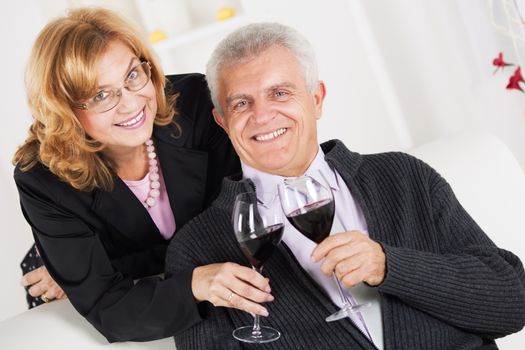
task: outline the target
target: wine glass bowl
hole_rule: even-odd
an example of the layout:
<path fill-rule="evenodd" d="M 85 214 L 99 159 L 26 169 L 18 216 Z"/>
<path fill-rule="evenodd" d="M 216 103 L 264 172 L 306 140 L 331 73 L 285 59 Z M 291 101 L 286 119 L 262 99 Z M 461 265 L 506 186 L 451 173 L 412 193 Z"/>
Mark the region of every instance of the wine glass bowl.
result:
<path fill-rule="evenodd" d="M 332 192 L 325 178 L 318 171 L 319 176 L 317 180 L 307 175 L 294 178 L 285 179 L 279 187 L 279 192 L 282 208 L 288 220 L 298 231 L 309 239 L 318 244 L 330 235 L 335 213 L 335 204 Z M 358 311 L 368 304 L 360 305 L 353 305 L 343 290 L 341 285 L 334 272 L 333 277 L 343 305 L 340 310 L 326 318 L 327 322 L 338 320 Z"/>
<path fill-rule="evenodd" d="M 282 208 L 289 222 L 300 232 L 315 243 L 319 243 L 325 239 L 330 233 L 335 212 L 335 205 L 332 193 L 329 187 L 324 186 L 312 178 L 307 176 L 304 176 L 296 178 L 284 180 L 284 185 L 280 187 L 280 195 Z"/>
<path fill-rule="evenodd" d="M 262 273 L 264 264 L 276 249 L 282 238 L 284 227 L 284 219 L 280 210 L 273 210 L 266 208 L 258 203 L 257 196 L 253 191 L 236 195 L 232 217 L 234 232 L 238 243 L 243 253 L 257 272 Z M 259 315 L 255 315 L 254 320 L 254 325 L 241 327 L 233 331 L 234 338 L 241 341 L 251 343 L 264 343 L 277 340 L 280 336 L 280 332 L 270 327 L 260 326 L 259 321 Z"/>

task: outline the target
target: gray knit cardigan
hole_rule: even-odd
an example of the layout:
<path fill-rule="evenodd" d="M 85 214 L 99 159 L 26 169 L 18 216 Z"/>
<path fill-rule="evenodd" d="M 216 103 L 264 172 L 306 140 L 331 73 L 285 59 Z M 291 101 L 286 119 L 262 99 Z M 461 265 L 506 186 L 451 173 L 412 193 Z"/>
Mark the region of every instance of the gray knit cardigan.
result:
<path fill-rule="evenodd" d="M 525 275 L 522 263 L 515 255 L 496 246 L 479 227 L 461 206 L 446 181 L 434 170 L 422 161 L 403 153 L 389 153 L 362 155 L 349 151 L 340 141 L 334 140 L 321 145 L 328 163 L 336 168 L 364 213 L 371 238 L 382 244 L 386 256 L 387 274 L 379 288 L 384 334 L 384 349 L 414 350 L 435 349 L 497 349 L 493 339 L 518 331 L 525 325 Z M 300 266 L 284 242 L 265 265 L 265 275 L 269 278 L 275 300 L 266 304 L 270 314 L 268 318 L 261 318 L 261 324 L 271 326 L 281 331 L 282 337 L 274 342 L 258 346 L 243 344 L 233 339 L 231 332 L 238 327 L 252 324 L 252 316 L 236 309 L 216 308 L 205 302 L 197 305 L 204 321 L 175 336 L 177 349 L 376 349 L 348 319 L 330 323 L 324 321 L 325 317 L 335 311 L 336 307 L 319 287 Z M 231 226 L 231 215 L 235 194 L 254 188 L 243 182 L 225 178 L 221 192 L 211 207 L 183 227 L 173 239 L 168 249 L 166 265 L 167 273 L 177 273 L 200 265 L 228 261 L 249 265 L 237 244 Z"/>

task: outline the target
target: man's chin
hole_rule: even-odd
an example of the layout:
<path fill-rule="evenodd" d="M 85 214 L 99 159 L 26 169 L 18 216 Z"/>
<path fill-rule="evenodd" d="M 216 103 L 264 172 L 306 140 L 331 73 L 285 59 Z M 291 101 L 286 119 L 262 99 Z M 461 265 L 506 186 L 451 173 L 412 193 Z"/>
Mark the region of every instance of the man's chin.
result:
<path fill-rule="evenodd" d="M 297 176 L 301 175 L 290 166 L 290 161 L 284 162 L 277 162 L 270 162 L 262 163 L 264 162 L 259 162 L 252 167 L 258 170 L 269 174 L 282 176 L 285 177 L 290 177 Z"/>
<path fill-rule="evenodd" d="M 242 161 L 246 164 L 255 169 L 266 173 L 278 175 L 286 166 L 290 162 L 278 161 L 273 157 L 269 156 L 270 157 L 258 157 L 252 159 L 253 161 Z M 264 159 L 268 158 L 270 159 Z"/>

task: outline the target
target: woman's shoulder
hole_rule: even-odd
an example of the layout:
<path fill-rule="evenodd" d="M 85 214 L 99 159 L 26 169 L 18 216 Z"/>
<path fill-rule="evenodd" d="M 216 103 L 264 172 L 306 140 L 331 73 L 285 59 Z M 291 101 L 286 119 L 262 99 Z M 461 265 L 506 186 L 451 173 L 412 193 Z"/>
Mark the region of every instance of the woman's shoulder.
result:
<path fill-rule="evenodd" d="M 178 135 L 177 139 L 177 143 L 186 147 L 207 149 L 211 138 L 213 138 L 217 132 L 218 127 L 213 120 L 212 112 L 213 106 L 206 81 L 204 75 L 199 73 L 184 74 L 167 76 L 166 94 L 173 95 L 177 94 L 176 105 L 177 115 L 175 119 L 175 124 L 171 124 L 165 127 L 158 128 L 160 132 L 166 134 L 163 130 L 167 130 L 170 135 Z"/>
<path fill-rule="evenodd" d="M 169 95 L 178 94 L 177 103 L 177 107 L 182 108 L 186 106 L 195 106 L 195 102 L 202 102 L 202 100 L 209 102 L 210 98 L 207 83 L 204 75 L 199 73 L 188 73 L 186 74 L 170 75 L 166 76 L 167 80 L 166 85 L 166 94 Z"/>
<path fill-rule="evenodd" d="M 45 183 L 59 182 L 58 178 L 46 167 L 40 162 L 36 162 L 31 168 L 22 170 L 20 166 L 18 165 L 15 166 L 13 175 L 14 179 L 17 184 Z"/>
<path fill-rule="evenodd" d="M 174 75 L 167 76 L 166 95 L 177 95 L 176 104 L 176 108 L 178 113 L 177 122 L 182 122 L 184 125 L 184 120 L 193 124 L 202 124 L 201 127 L 207 127 L 212 119 L 212 112 L 213 105 L 211 101 L 209 90 L 204 75 L 199 73 L 190 73 L 186 74 Z"/>
<path fill-rule="evenodd" d="M 59 177 L 52 173 L 47 167 L 40 163 L 36 163 L 31 169 L 23 170 L 18 166 L 15 167 L 13 176 L 20 195 L 24 195 L 42 197 L 47 197 L 56 201 L 63 201 L 67 198 L 76 198 L 80 196 L 90 196 L 90 193 L 86 192 L 82 192 L 74 188 L 69 184 L 59 179 Z"/>

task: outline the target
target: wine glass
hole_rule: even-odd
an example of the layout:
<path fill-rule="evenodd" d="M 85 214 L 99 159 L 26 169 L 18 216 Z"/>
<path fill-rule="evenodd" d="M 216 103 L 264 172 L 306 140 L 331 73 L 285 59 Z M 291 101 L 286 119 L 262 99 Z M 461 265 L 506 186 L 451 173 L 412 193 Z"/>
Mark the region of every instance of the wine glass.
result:
<path fill-rule="evenodd" d="M 238 194 L 235 200 L 232 220 L 236 238 L 244 254 L 248 259 L 253 269 L 262 274 L 264 264 L 274 251 L 280 242 L 282 238 L 284 227 L 283 216 L 281 211 L 268 209 L 263 206 L 258 204 L 256 193 L 250 192 Z M 259 325 L 259 315 L 254 315 L 254 325 L 241 327 L 233 331 L 233 337 L 241 341 L 251 343 L 265 343 L 277 340 L 280 336 L 280 332 L 273 328 Z"/>
<path fill-rule="evenodd" d="M 309 176 L 303 176 L 284 179 L 284 183 L 279 186 L 279 191 L 282 208 L 289 222 L 301 233 L 309 239 L 318 244 L 322 242 L 330 233 L 332 226 L 335 213 L 335 203 L 331 189 L 320 172 L 319 181 Z M 332 275 L 337 287 L 343 305 L 340 310 L 326 318 L 327 322 L 339 320 L 359 311 L 363 307 L 370 303 L 353 305 L 343 291 L 342 287 L 334 272 Z"/>

